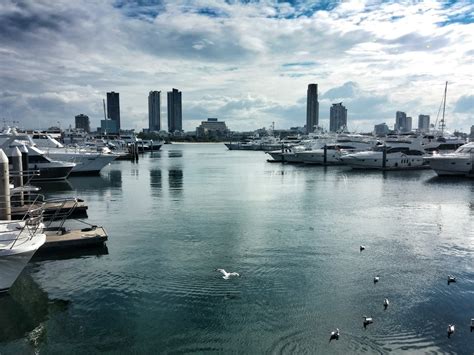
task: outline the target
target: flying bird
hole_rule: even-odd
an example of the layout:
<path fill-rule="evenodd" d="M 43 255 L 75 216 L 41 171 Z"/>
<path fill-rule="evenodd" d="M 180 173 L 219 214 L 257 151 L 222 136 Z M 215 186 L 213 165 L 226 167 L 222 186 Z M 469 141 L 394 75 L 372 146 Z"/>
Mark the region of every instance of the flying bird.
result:
<path fill-rule="evenodd" d="M 240 274 L 236 272 L 227 272 L 226 270 L 222 269 L 216 269 L 216 271 L 218 271 L 222 273 L 223 275 L 223 279 L 229 279 L 231 277 L 240 277 Z"/>

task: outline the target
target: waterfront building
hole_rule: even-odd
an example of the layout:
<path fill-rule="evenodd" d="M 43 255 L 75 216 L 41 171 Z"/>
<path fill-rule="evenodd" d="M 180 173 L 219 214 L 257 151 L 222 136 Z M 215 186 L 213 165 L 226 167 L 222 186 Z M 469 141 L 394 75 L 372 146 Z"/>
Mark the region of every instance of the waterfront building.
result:
<path fill-rule="evenodd" d="M 396 114 L 396 120 L 395 125 L 394 127 L 395 131 L 403 132 L 407 132 L 411 131 L 412 125 L 412 121 L 411 117 L 407 117 L 405 112 L 397 111 Z"/>
<path fill-rule="evenodd" d="M 178 132 L 182 132 L 182 93 L 173 87 L 172 91 L 167 93 L 168 118 L 168 131 L 171 133 Z"/>
<path fill-rule="evenodd" d="M 331 106 L 330 111 L 330 131 L 333 132 L 339 131 L 342 127 L 343 128 L 347 127 L 347 110 L 344 105 L 343 107 L 342 102 L 340 103 L 336 103 Z"/>
<path fill-rule="evenodd" d="M 81 129 L 88 133 L 90 133 L 90 121 L 88 116 L 84 114 L 80 114 L 75 116 L 75 128 L 77 129 Z"/>
<path fill-rule="evenodd" d="M 119 93 L 113 92 L 107 92 L 107 117 L 111 120 L 116 122 L 116 126 L 118 127 L 118 131 L 120 131 L 121 126 L 120 117 Z"/>
<path fill-rule="evenodd" d="M 418 130 L 421 132 L 427 132 L 429 131 L 430 121 L 430 116 L 428 115 L 424 115 L 420 114 L 418 118 Z"/>
<path fill-rule="evenodd" d="M 306 129 L 306 133 L 310 133 L 314 131 L 315 127 L 319 125 L 319 113 L 318 90 L 318 84 L 309 84 L 307 91 L 307 106 Z"/>
<path fill-rule="evenodd" d="M 161 118 L 160 114 L 161 102 L 161 91 L 150 91 L 148 98 L 149 122 L 149 132 L 156 132 L 160 131 L 161 127 Z"/>
<path fill-rule="evenodd" d="M 388 126 L 386 123 L 382 123 L 374 126 L 374 131 L 375 135 L 380 136 L 387 135 L 389 132 L 390 131 Z"/>
<path fill-rule="evenodd" d="M 225 137 L 228 135 L 229 131 L 224 121 L 220 121 L 216 118 L 208 118 L 207 121 L 202 121 L 200 125 L 196 129 L 196 136 L 200 137 L 204 136 L 219 137 Z"/>
<path fill-rule="evenodd" d="M 101 123 L 100 132 L 104 134 L 110 134 L 115 135 L 120 133 L 120 128 L 119 130 L 118 122 L 114 120 L 110 120 L 106 119 L 108 120 L 101 120 Z"/>

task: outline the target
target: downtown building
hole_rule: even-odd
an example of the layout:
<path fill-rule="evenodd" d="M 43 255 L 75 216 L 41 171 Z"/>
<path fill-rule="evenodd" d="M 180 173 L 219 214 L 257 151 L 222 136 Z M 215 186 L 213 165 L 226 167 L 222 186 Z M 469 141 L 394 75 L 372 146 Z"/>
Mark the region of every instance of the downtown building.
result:
<path fill-rule="evenodd" d="M 119 93 L 113 92 L 107 92 L 107 118 L 110 120 L 101 120 L 101 130 L 109 134 L 119 134 L 121 129 L 120 116 L 120 112 Z"/>
<path fill-rule="evenodd" d="M 196 137 L 211 137 L 222 138 L 228 136 L 229 131 L 224 121 L 220 121 L 216 118 L 208 118 L 207 121 L 202 121 L 200 125 L 196 129 Z"/>
<path fill-rule="evenodd" d="M 318 92 L 318 88 L 317 84 L 309 84 L 307 91 L 307 102 L 306 133 L 314 132 L 315 127 L 319 125 L 319 111 Z"/>
<path fill-rule="evenodd" d="M 394 127 L 394 130 L 403 133 L 410 132 L 412 129 L 412 119 L 411 117 L 407 117 L 405 112 L 397 111 L 396 114 L 396 119 Z"/>
<path fill-rule="evenodd" d="M 430 116 L 428 115 L 424 115 L 420 114 L 418 118 L 418 130 L 421 132 L 429 132 L 430 124 Z"/>
<path fill-rule="evenodd" d="M 344 105 L 343 107 L 342 102 L 340 103 L 336 103 L 331 106 L 330 111 L 330 131 L 332 132 L 336 132 L 347 127 L 347 110 Z"/>
<path fill-rule="evenodd" d="M 150 132 L 159 132 L 161 129 L 161 116 L 160 112 L 161 106 L 161 91 L 149 91 L 148 101 L 149 129 Z"/>
<path fill-rule="evenodd" d="M 90 133 L 90 121 L 88 116 L 84 114 L 80 114 L 75 116 L 75 128 L 77 129 L 81 129 L 85 132 Z"/>
<path fill-rule="evenodd" d="M 181 132 L 182 130 L 182 94 L 178 89 L 173 88 L 170 92 L 167 93 L 168 118 L 168 130 L 170 133 Z"/>

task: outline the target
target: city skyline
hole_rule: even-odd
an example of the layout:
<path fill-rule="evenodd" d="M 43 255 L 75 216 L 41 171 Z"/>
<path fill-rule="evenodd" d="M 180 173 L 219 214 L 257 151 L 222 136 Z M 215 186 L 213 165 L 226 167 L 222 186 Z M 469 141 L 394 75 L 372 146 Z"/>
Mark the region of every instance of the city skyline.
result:
<path fill-rule="evenodd" d="M 319 124 L 329 128 L 329 110 L 332 103 L 343 101 L 351 115 L 350 130 L 368 131 L 381 122 L 393 122 L 394 111 L 401 110 L 415 118 L 426 113 L 435 123 L 445 81 L 449 81 L 445 121 L 450 131 L 457 129 L 468 132 L 473 121 L 474 96 L 472 92 L 473 73 L 472 56 L 474 26 L 471 14 L 474 10 L 471 2 L 427 3 L 328 2 L 312 3 L 297 2 L 279 3 L 266 1 L 246 3 L 237 1 L 232 3 L 216 1 L 137 2 L 131 1 L 106 2 L 26 1 L 18 3 L 9 0 L 0 9 L 0 70 L 0 117 L 10 121 L 19 121 L 21 126 L 44 128 L 59 123 L 68 127 L 78 113 L 88 114 L 92 127 L 97 127 L 103 117 L 102 100 L 105 92 L 115 91 L 121 94 L 121 128 L 147 128 L 148 112 L 144 97 L 151 89 L 177 87 L 187 95 L 183 106 L 183 131 L 193 130 L 206 117 L 221 117 L 232 130 L 250 130 L 275 124 L 278 129 L 304 125 L 306 117 L 306 90 L 308 83 L 318 83 L 320 111 Z M 167 114 L 162 104 L 161 116 Z"/>

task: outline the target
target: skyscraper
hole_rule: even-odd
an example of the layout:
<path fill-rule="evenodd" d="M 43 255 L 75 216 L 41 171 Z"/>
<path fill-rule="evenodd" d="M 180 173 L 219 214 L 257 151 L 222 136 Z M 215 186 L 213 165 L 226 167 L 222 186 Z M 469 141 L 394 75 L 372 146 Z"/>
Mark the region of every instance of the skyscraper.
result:
<path fill-rule="evenodd" d="M 318 88 L 317 84 L 309 84 L 307 91 L 307 107 L 306 130 L 307 133 L 313 132 L 315 127 L 319 124 L 319 111 L 318 92 Z"/>
<path fill-rule="evenodd" d="M 182 131 L 182 93 L 173 87 L 172 91 L 167 93 L 168 118 L 168 131 L 171 133 L 178 131 Z"/>
<path fill-rule="evenodd" d="M 149 131 L 156 131 L 156 132 L 160 131 L 161 127 L 160 115 L 161 99 L 160 97 L 161 93 L 160 91 L 150 91 L 148 98 L 149 120 Z"/>
<path fill-rule="evenodd" d="M 330 111 L 330 130 L 331 132 L 335 132 L 342 128 L 346 127 L 347 125 L 347 109 L 343 106 L 341 101 L 341 103 L 336 103 L 331 106 Z"/>
<path fill-rule="evenodd" d="M 405 129 L 402 131 L 407 132 L 411 132 L 412 130 L 412 117 L 406 117 L 406 120 Z"/>
<path fill-rule="evenodd" d="M 78 129 L 83 129 L 85 132 L 90 133 L 90 123 L 88 115 L 80 114 L 75 116 L 75 128 Z"/>
<path fill-rule="evenodd" d="M 107 117 L 112 120 L 116 122 L 116 126 L 118 130 L 119 132 L 121 127 L 120 120 L 120 110 L 119 97 L 119 93 L 112 92 L 108 92 L 107 95 Z"/>
<path fill-rule="evenodd" d="M 430 116 L 428 115 L 424 115 L 420 114 L 418 120 L 418 130 L 422 132 L 428 132 L 429 130 L 430 120 Z"/>
<path fill-rule="evenodd" d="M 407 117 L 405 112 L 397 111 L 396 114 L 396 120 L 394 128 L 395 131 L 403 131 L 405 128 L 406 130 L 407 122 Z"/>

